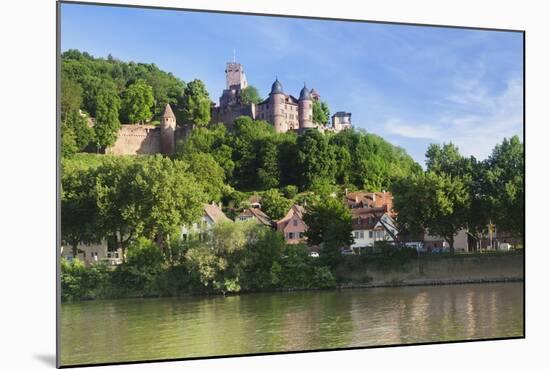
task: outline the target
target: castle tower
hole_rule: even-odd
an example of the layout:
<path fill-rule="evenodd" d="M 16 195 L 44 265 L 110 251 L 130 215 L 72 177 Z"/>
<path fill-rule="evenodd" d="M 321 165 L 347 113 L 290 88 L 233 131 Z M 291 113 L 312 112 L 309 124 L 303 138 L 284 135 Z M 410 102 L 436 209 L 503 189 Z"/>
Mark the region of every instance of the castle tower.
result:
<path fill-rule="evenodd" d="M 168 155 L 172 155 L 175 151 L 175 140 L 176 118 L 169 104 L 166 104 L 164 111 L 161 117 L 160 128 L 160 138 L 161 150 L 162 154 Z"/>
<path fill-rule="evenodd" d="M 272 85 L 270 94 L 269 110 L 271 123 L 272 123 L 274 127 L 276 132 L 281 133 L 286 132 L 288 129 L 287 125 L 285 121 L 284 113 L 285 97 L 281 83 L 280 83 L 276 77 L 276 81 Z"/>
<path fill-rule="evenodd" d="M 301 130 L 315 128 L 312 119 L 313 111 L 311 94 L 304 82 L 304 86 L 300 93 L 298 104 L 298 115 L 299 127 Z"/>
<path fill-rule="evenodd" d="M 248 86 L 245 73 L 244 72 L 243 67 L 240 63 L 234 62 L 228 62 L 226 65 L 226 89 L 231 90 L 237 90 L 244 89 Z"/>

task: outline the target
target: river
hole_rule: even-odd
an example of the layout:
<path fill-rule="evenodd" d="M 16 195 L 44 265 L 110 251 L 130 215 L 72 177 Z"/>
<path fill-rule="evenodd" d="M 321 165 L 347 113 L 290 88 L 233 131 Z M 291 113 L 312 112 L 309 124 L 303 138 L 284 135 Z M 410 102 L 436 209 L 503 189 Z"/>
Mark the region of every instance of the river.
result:
<path fill-rule="evenodd" d="M 502 283 L 440 286 L 386 288 L 251 294 L 224 297 L 220 296 L 150 299 L 103 300 L 61 304 L 61 365 L 211 356 L 349 347 L 374 346 L 407 343 L 523 336 L 523 283 Z"/>

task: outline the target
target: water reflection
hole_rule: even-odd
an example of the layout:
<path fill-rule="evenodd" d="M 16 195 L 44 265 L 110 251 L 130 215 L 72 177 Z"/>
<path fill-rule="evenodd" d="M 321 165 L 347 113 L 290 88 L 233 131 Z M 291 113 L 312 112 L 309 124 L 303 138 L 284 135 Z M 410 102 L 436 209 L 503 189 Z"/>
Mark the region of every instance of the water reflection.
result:
<path fill-rule="evenodd" d="M 366 289 L 339 291 L 262 294 L 222 297 L 197 297 L 181 299 L 145 299 L 83 302 L 62 305 L 62 361 L 63 365 L 124 361 L 315 349 L 486 338 L 519 336 L 523 334 L 523 283 L 508 283 L 502 284 Z"/>

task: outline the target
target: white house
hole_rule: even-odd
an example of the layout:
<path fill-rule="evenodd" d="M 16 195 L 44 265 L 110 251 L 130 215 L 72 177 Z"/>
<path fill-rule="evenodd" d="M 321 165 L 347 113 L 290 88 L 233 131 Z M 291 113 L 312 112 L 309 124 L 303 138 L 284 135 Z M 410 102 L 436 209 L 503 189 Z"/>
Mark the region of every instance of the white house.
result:
<path fill-rule="evenodd" d="M 204 233 L 211 229 L 215 224 L 222 222 L 229 222 L 231 221 L 223 212 L 220 207 L 213 203 L 211 204 L 203 204 L 203 214 L 200 220 L 194 223 L 190 226 L 183 226 L 181 231 L 181 235 L 182 239 L 187 239 L 193 235 L 198 235 L 199 239 L 202 239 Z"/>
<path fill-rule="evenodd" d="M 87 265 L 91 265 L 99 262 L 103 262 L 109 265 L 118 265 L 122 263 L 122 252 L 121 248 L 115 249 L 109 246 L 106 240 L 102 240 L 101 243 L 85 244 L 79 244 L 76 259 L 83 261 Z M 76 258 L 73 254 L 73 250 L 72 246 L 62 244 L 60 250 L 61 258 L 71 261 Z"/>
<path fill-rule="evenodd" d="M 379 213 L 376 208 L 359 208 L 352 210 L 353 220 L 353 228 L 352 235 L 354 240 L 351 248 L 355 253 L 359 253 L 361 249 L 372 248 L 377 241 L 386 241 L 393 242 L 397 240 L 398 231 L 394 221 L 387 213 Z"/>

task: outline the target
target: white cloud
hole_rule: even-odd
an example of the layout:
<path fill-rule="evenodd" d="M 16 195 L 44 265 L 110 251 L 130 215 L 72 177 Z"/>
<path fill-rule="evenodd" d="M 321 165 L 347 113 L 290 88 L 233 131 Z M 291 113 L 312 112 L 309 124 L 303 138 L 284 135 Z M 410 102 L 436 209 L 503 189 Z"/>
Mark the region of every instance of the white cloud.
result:
<path fill-rule="evenodd" d="M 442 110 L 434 117 L 432 122 L 418 123 L 413 121 L 405 122 L 396 118 L 392 118 L 387 121 L 384 127 L 388 133 L 411 139 L 431 140 L 436 143 L 452 142 L 458 146 L 463 155 L 472 155 L 481 160 L 487 157 L 497 143 L 501 142 L 504 138 L 523 134 L 523 93 L 522 78 L 512 78 L 507 81 L 505 89 L 497 93 L 490 93 L 488 88 L 478 80 L 461 81 L 448 96 L 443 97 Z"/>
<path fill-rule="evenodd" d="M 389 119 L 385 124 L 386 130 L 392 134 L 408 138 L 419 139 L 432 139 L 436 140 L 441 138 L 441 134 L 436 126 L 430 124 L 408 123 L 403 123 L 398 119 Z"/>

